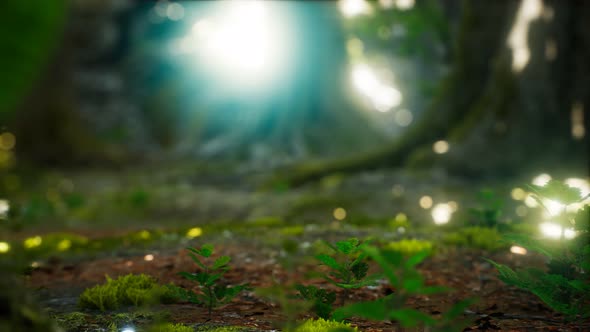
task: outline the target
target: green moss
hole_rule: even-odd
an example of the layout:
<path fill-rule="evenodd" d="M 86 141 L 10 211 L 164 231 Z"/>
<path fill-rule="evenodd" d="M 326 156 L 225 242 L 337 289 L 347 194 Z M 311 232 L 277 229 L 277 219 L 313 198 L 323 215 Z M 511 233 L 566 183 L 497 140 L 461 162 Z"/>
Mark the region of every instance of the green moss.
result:
<path fill-rule="evenodd" d="M 269 217 L 264 217 L 253 220 L 248 223 L 253 226 L 266 227 L 279 226 L 284 224 L 284 220 L 278 217 L 277 217 L 267 216 Z"/>
<path fill-rule="evenodd" d="M 79 302 L 80 307 L 85 308 L 98 309 L 102 311 L 112 309 L 116 309 L 123 305 L 131 305 L 138 306 L 152 303 L 167 302 L 174 298 L 173 292 L 169 287 L 158 285 L 154 278 L 143 274 L 137 275 L 130 274 L 116 279 L 112 279 L 107 276 L 107 282 L 102 285 L 98 285 L 87 289 L 80 295 Z"/>
<path fill-rule="evenodd" d="M 306 320 L 303 324 L 296 328 L 294 332 L 331 332 L 329 331 L 338 332 L 358 332 L 358 328 L 353 327 L 349 324 L 328 320 L 320 319 L 310 319 Z"/>
<path fill-rule="evenodd" d="M 208 328 L 204 330 L 199 329 L 199 331 L 206 332 L 236 332 L 245 331 L 244 329 L 240 327 L 230 326 L 222 326 L 224 327 L 220 327 Z"/>
<path fill-rule="evenodd" d="M 443 239 L 443 243 L 451 245 L 469 247 L 490 250 L 495 250 L 503 248 L 508 245 L 502 241 L 502 237 L 495 228 L 475 227 L 467 227 L 445 235 Z"/>
<path fill-rule="evenodd" d="M 385 248 L 391 250 L 399 252 L 407 256 L 410 256 L 416 253 L 423 251 L 427 251 L 432 252 L 433 248 L 433 243 L 429 241 L 424 240 L 412 239 L 402 239 L 404 240 L 390 242 L 385 245 Z"/>
<path fill-rule="evenodd" d="M 86 325 L 86 317 L 88 316 L 83 313 L 79 312 L 73 312 L 71 313 L 63 314 L 52 317 L 56 322 L 59 326 L 67 331 L 77 331 L 82 327 Z"/>
<path fill-rule="evenodd" d="M 194 332 L 194 329 L 192 327 L 181 324 L 165 323 L 162 323 L 154 325 L 147 329 L 147 332 Z"/>
<path fill-rule="evenodd" d="M 304 227 L 300 225 L 293 225 L 295 226 L 290 226 L 281 228 L 280 232 L 282 235 L 293 236 L 298 236 L 303 234 L 304 232 Z"/>

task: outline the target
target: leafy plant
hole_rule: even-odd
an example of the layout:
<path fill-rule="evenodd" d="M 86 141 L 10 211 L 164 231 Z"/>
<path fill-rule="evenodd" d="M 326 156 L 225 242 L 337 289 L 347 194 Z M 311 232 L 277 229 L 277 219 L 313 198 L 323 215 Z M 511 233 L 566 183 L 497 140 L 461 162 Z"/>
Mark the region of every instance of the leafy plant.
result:
<path fill-rule="evenodd" d="M 364 245 L 360 248 L 367 256 L 371 258 L 380 266 L 393 289 L 393 293 L 385 297 L 372 301 L 357 302 L 335 310 L 333 318 L 338 321 L 351 316 L 358 316 L 374 320 L 396 320 L 404 327 L 416 327 L 422 325 L 445 331 L 461 330 L 464 325 L 458 318 L 466 307 L 471 304 L 470 300 L 462 301 L 456 304 L 439 319 L 437 319 L 419 311 L 406 306 L 407 301 L 413 296 L 434 294 L 448 291 L 443 287 L 425 285 L 424 280 L 415 267 L 429 255 L 427 251 L 420 252 L 406 259 L 400 252 L 385 249 L 381 250 L 373 246 Z"/>
<path fill-rule="evenodd" d="M 315 256 L 320 262 L 332 270 L 327 274 L 323 275 L 324 279 L 336 286 L 344 289 L 342 302 L 344 303 L 348 296 L 349 290 L 375 284 L 375 280 L 380 277 L 376 275 L 367 276 L 369 266 L 366 262 L 367 254 L 360 250 L 361 242 L 356 238 L 349 238 L 351 239 L 336 242 L 334 245 L 325 241 L 326 245 L 333 250 L 334 254 L 331 256 L 327 254 L 320 254 Z"/>
<path fill-rule="evenodd" d="M 212 245 L 203 245 L 200 249 L 192 248 L 187 248 L 190 257 L 202 270 L 196 273 L 182 272 L 178 273 L 184 278 L 199 283 L 200 292 L 195 292 L 178 287 L 176 288 L 180 297 L 192 303 L 206 306 L 208 310 L 209 320 L 211 317 L 211 313 L 213 308 L 229 303 L 240 292 L 251 288 L 247 284 L 232 286 L 227 286 L 218 282 L 229 269 L 229 263 L 232 259 L 228 256 L 221 256 L 214 260 L 212 264 L 206 264 L 200 259 L 207 259 L 212 256 L 214 249 Z"/>
<path fill-rule="evenodd" d="M 295 329 L 294 332 L 358 332 L 358 329 L 356 327 L 352 327 L 350 324 L 339 322 L 332 320 L 327 320 L 320 318 L 318 319 L 309 319 L 304 322 Z"/>
<path fill-rule="evenodd" d="M 470 208 L 469 211 L 475 221 L 475 224 L 484 227 L 494 228 L 501 225 L 501 221 L 503 202 L 492 190 L 485 189 L 478 192 L 476 199 L 478 206 L 475 208 Z"/>
<path fill-rule="evenodd" d="M 299 292 L 298 296 L 303 299 L 312 303 L 312 307 L 311 308 L 318 317 L 326 319 L 330 317 L 333 310 L 333 305 L 336 299 L 336 293 L 332 291 L 325 290 L 312 285 L 308 286 L 297 284 L 294 288 Z"/>
<path fill-rule="evenodd" d="M 112 309 L 116 309 L 123 305 L 133 305 L 138 306 L 146 304 L 161 302 L 168 302 L 174 299 L 174 293 L 171 285 L 162 286 L 157 284 L 156 280 L 149 276 L 143 274 L 137 275 L 130 274 L 114 279 L 106 276 L 107 282 L 102 285 L 97 285 L 91 288 L 86 289 L 79 297 L 79 306 L 85 308 L 98 309 L 102 311 Z"/>
<path fill-rule="evenodd" d="M 500 279 L 509 285 L 513 285 L 533 293 L 554 310 L 562 313 L 571 318 L 579 315 L 583 317 L 590 317 L 590 280 L 587 275 L 590 270 L 590 205 L 586 205 L 572 216 L 568 214 L 566 208 L 556 220 L 560 220 L 563 228 L 571 227 L 578 233 L 574 239 L 568 240 L 564 239 L 563 234 L 558 241 L 541 241 L 525 234 L 508 236 L 508 239 L 530 250 L 538 252 L 548 257 L 547 269 L 528 268 L 515 271 L 505 265 L 489 260 L 498 270 Z M 581 195 L 579 190 L 557 181 L 551 181 L 544 186 L 531 186 L 536 200 L 546 208 L 545 203 L 549 200 L 557 201 L 567 206 L 584 200 Z"/>

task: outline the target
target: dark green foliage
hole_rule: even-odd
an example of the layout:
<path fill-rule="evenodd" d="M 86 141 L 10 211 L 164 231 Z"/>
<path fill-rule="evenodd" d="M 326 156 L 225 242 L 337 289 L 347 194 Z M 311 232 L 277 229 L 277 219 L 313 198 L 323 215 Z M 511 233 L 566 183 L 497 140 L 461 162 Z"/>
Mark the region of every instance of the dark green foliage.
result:
<path fill-rule="evenodd" d="M 251 288 L 247 285 L 228 286 L 218 282 L 229 269 L 229 263 L 232 259 L 227 256 L 221 256 L 214 260 L 212 264 L 208 264 L 200 259 L 204 258 L 206 259 L 212 256 L 214 249 L 212 245 L 203 245 L 200 249 L 192 248 L 187 248 L 190 257 L 202 270 L 196 273 L 180 272 L 179 274 L 186 279 L 193 281 L 199 284 L 201 291 L 198 293 L 178 287 L 175 287 L 178 295 L 182 298 L 192 303 L 206 306 L 210 317 L 213 308 L 229 303 L 235 296 L 241 292 Z"/>
<path fill-rule="evenodd" d="M 334 252 L 333 256 L 321 254 L 315 257 L 324 265 L 332 269 L 324 278 L 331 283 L 341 288 L 348 289 L 360 288 L 368 285 L 372 285 L 378 277 L 377 275 L 367 277 L 368 266 L 366 262 L 367 255 L 360 250 L 361 242 L 355 238 L 337 242 L 333 245 L 325 242 Z"/>
<path fill-rule="evenodd" d="M 427 295 L 445 292 L 447 288 L 425 285 L 424 280 L 416 268 L 428 255 L 426 251 L 418 253 L 406 259 L 400 252 L 389 250 L 380 250 L 374 246 L 362 245 L 361 250 L 381 267 L 385 276 L 395 291 L 388 296 L 372 301 L 358 302 L 335 310 L 333 317 L 336 320 L 341 320 L 347 317 L 358 316 L 373 320 L 396 320 L 404 327 L 430 326 L 431 330 L 450 331 L 460 331 L 464 326 L 459 317 L 467 306 L 472 302 L 468 300 L 457 303 L 438 320 L 417 310 L 406 307 L 406 302 L 411 296 L 420 295 Z"/>
<path fill-rule="evenodd" d="M 156 280 L 149 276 L 143 274 L 137 275 L 130 274 L 116 279 L 112 279 L 107 276 L 107 282 L 102 285 L 97 285 L 91 288 L 86 289 L 80 296 L 79 301 L 79 306 L 83 308 L 98 309 L 102 311 L 119 308 L 120 306 L 129 305 L 139 306 L 141 305 L 173 301 L 175 297 L 173 289 L 171 285 L 162 286 L 157 284 Z"/>
<path fill-rule="evenodd" d="M 327 290 L 318 288 L 312 285 L 308 286 L 297 284 L 294 288 L 299 292 L 298 296 L 302 299 L 313 303 L 311 308 L 317 316 L 321 318 L 328 319 L 331 315 L 333 309 L 333 305 L 336 299 L 336 293 L 332 291 L 327 291 Z"/>
<path fill-rule="evenodd" d="M 502 209 L 503 203 L 493 191 L 489 190 L 481 190 L 477 196 L 478 207 L 469 209 L 469 211 L 475 222 L 473 224 L 484 227 L 497 227 L 501 223 Z"/>
<path fill-rule="evenodd" d="M 548 259 L 546 270 L 528 268 L 516 271 L 505 265 L 490 261 L 498 270 L 500 279 L 509 285 L 513 285 L 533 293 L 549 306 L 555 310 L 573 318 L 579 315 L 583 317 L 590 317 L 590 280 L 587 275 L 590 270 L 590 225 L 588 212 L 590 208 L 587 204 L 583 209 L 579 210 L 573 218 L 563 212 L 561 217 L 562 225 L 566 227 L 571 226 L 578 232 L 576 238 L 569 240 L 563 239 L 552 241 L 542 241 L 532 238 L 528 235 L 515 235 L 507 238 L 522 246 L 545 255 Z M 580 191 L 557 181 L 551 181 L 544 186 L 532 186 L 537 199 L 542 205 L 544 199 L 555 200 L 567 205 L 580 202 Z"/>

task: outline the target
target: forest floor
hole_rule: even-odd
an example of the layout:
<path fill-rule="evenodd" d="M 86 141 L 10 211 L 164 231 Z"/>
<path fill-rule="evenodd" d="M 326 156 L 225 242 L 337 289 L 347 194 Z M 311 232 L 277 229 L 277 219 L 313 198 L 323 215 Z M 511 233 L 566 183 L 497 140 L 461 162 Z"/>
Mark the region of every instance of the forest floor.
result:
<path fill-rule="evenodd" d="M 99 173 L 50 173 L 39 186 L 53 204 L 49 217 L 37 212 L 27 226 L 10 235 L 15 242 L 38 236 L 45 239 L 71 236 L 73 245 L 67 250 L 55 250 L 39 247 L 26 282 L 44 308 L 62 324 L 70 313 L 83 312 L 85 319 L 81 325 L 65 327 L 72 331 L 99 331 L 118 314 L 127 313 L 131 324 L 141 327 L 153 321 L 153 313 L 165 313 L 166 320 L 193 326 L 243 326 L 255 331 L 279 330 L 285 317 L 281 307 L 253 291 L 242 292 L 228 305 L 215 309 L 209 321 L 206 309 L 190 303 L 163 304 L 146 308 L 125 308 L 111 313 L 78 308 L 78 297 L 84 289 L 105 282 L 105 275 L 113 278 L 131 273 L 152 275 L 162 284 L 172 283 L 188 289 L 197 289 L 193 283 L 178 276 L 181 271 L 196 272 L 196 266 L 187 254 L 185 247 L 199 247 L 206 243 L 215 245 L 215 255 L 231 256 L 230 270 L 221 281 L 229 285 L 248 283 L 256 289 L 299 283 L 332 289 L 339 294 L 336 306 L 341 306 L 340 291 L 312 272 L 325 271 L 313 257 L 324 245 L 322 241 L 333 242 L 349 238 L 370 239 L 383 243 L 415 238 L 433 244 L 432 255 L 417 267 L 428 284 L 451 287 L 453 291 L 437 295 L 419 296 L 409 299 L 408 306 L 436 317 L 462 299 L 476 299 L 463 316 L 467 321 L 466 330 L 528 331 L 533 330 L 590 331 L 590 321 L 569 321 L 546 306 L 534 295 L 504 284 L 498 279 L 496 270 L 485 258 L 514 267 L 544 266 L 543 257 L 533 254 L 519 255 L 511 253 L 507 244 L 472 243 L 458 244 L 445 241 L 448 235 L 469 224 L 468 208 L 478 206 L 477 193 L 481 188 L 493 188 L 504 202 L 502 222 L 510 223 L 517 218 L 514 211 L 521 203 L 510 199 L 510 189 L 521 182 L 475 181 L 448 177 L 443 173 L 411 174 L 400 172 L 370 173 L 347 177 L 333 177 L 303 188 L 279 188 L 269 191 L 256 191 L 257 180 L 251 181 L 242 176 L 229 178 L 210 173 L 206 176 L 187 176 L 191 170 L 177 170 L 167 172 Z M 421 208 L 418 201 L 425 195 L 431 196 L 434 204 L 453 201 L 460 206 L 448 225 L 438 227 L 432 223 L 431 208 Z M 347 303 L 375 299 L 396 291 L 383 282 L 376 286 L 351 291 Z M 402 331 L 395 322 L 377 322 L 354 318 L 349 321 L 361 331 Z M 297 253 L 286 256 L 282 249 L 285 241 L 297 243 Z M 344 208 L 347 215 L 341 220 L 335 220 L 335 208 Z M 98 246 L 77 245 L 75 235 Z M 188 229 L 199 228 L 199 236 L 186 236 Z M 21 195 L 21 203 L 33 196 Z M 309 313 L 303 313 L 301 318 L 314 317 Z M 44 239 L 43 246 L 53 245 Z M 59 199 L 52 196 L 58 191 Z M 400 223 L 400 213 L 405 221 Z"/>

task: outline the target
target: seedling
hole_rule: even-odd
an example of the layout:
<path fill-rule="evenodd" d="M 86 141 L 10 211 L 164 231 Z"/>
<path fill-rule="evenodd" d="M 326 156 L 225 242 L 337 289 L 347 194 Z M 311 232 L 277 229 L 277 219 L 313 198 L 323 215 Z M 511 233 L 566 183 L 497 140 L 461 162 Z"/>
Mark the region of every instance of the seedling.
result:
<path fill-rule="evenodd" d="M 393 289 L 393 293 L 385 297 L 373 301 L 357 302 L 335 310 L 333 318 L 338 321 L 351 316 L 358 316 L 374 320 L 396 320 L 404 327 L 428 326 L 435 329 L 447 331 L 462 330 L 463 325 L 456 319 L 472 301 L 463 301 L 456 304 L 439 319 L 437 319 L 419 311 L 405 306 L 411 296 L 436 294 L 447 291 L 447 288 L 434 286 L 426 286 L 423 278 L 415 267 L 429 255 L 427 251 L 420 252 L 406 259 L 400 252 L 389 250 L 380 250 L 374 246 L 364 245 L 360 249 L 366 255 L 371 258 L 380 266 Z"/>
<path fill-rule="evenodd" d="M 228 256 L 221 256 L 214 260 L 212 264 L 207 265 L 200 259 L 207 259 L 211 257 L 214 251 L 212 245 L 203 245 L 200 249 L 192 248 L 187 248 L 190 257 L 202 270 L 196 273 L 182 272 L 178 273 L 184 278 L 198 283 L 200 288 L 200 292 L 195 292 L 178 287 L 176 287 L 180 297 L 192 303 L 206 306 L 208 310 L 208 315 L 210 320 L 213 308 L 229 303 L 234 297 L 242 291 L 250 289 L 248 284 L 232 286 L 227 286 L 218 282 L 229 269 L 229 263 L 232 259 Z"/>
<path fill-rule="evenodd" d="M 367 276 L 368 265 L 365 261 L 367 256 L 364 252 L 360 250 L 361 242 L 356 238 L 350 238 L 350 239 L 337 242 L 333 245 L 327 242 L 325 244 L 334 251 L 334 255 L 320 254 L 315 257 L 323 264 L 332 270 L 327 274 L 323 275 L 324 279 L 338 287 L 344 289 L 342 303 L 344 303 L 348 297 L 350 289 L 355 289 L 370 285 L 374 285 L 379 276 L 375 275 Z"/>
<path fill-rule="evenodd" d="M 336 299 L 336 293 L 332 291 L 328 291 L 324 289 L 321 289 L 312 285 L 308 286 L 297 284 L 295 287 L 298 292 L 299 292 L 298 296 L 302 299 L 312 303 L 312 307 L 311 308 L 318 317 L 326 319 L 330 317 L 333 310 L 333 304 Z"/>
<path fill-rule="evenodd" d="M 538 252 L 548 257 L 547 272 L 533 267 L 516 271 L 507 266 L 489 260 L 498 270 L 500 279 L 509 285 L 513 285 L 533 293 L 549 306 L 555 310 L 564 314 L 570 318 L 578 316 L 590 317 L 590 280 L 587 275 L 590 270 L 590 205 L 586 205 L 572 216 L 563 211 L 558 219 L 563 227 L 571 227 L 578 233 L 574 239 L 565 240 L 562 232 L 558 242 L 540 241 L 526 234 L 509 236 L 508 239 L 530 250 Z M 545 209 L 547 200 L 559 201 L 566 206 L 586 200 L 586 197 L 581 198 L 580 191 L 557 181 L 550 181 L 545 187 L 538 186 L 530 187 L 535 193 L 534 197 Z"/>

